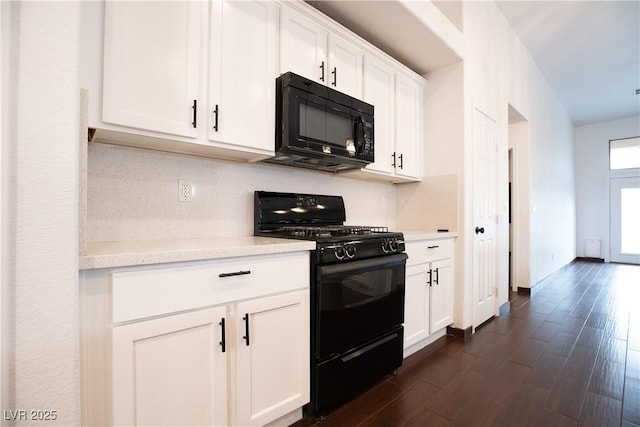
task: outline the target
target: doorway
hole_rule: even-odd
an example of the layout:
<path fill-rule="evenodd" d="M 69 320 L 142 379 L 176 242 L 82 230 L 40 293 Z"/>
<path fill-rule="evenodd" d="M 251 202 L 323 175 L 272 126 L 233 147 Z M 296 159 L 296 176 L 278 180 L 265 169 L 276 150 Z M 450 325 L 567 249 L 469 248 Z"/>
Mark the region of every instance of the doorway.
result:
<path fill-rule="evenodd" d="M 610 258 L 612 262 L 635 264 L 640 264 L 640 223 L 637 218 L 640 218 L 640 177 L 629 177 L 627 178 L 612 178 L 610 181 L 610 224 L 611 228 L 610 232 L 611 238 Z"/>
<path fill-rule="evenodd" d="M 530 132 L 528 120 L 510 104 L 508 110 L 509 188 L 509 223 L 508 227 L 509 239 L 509 276 L 508 285 L 511 291 L 526 290 L 531 289 L 530 272 L 530 230 L 532 207 L 530 196 Z"/>

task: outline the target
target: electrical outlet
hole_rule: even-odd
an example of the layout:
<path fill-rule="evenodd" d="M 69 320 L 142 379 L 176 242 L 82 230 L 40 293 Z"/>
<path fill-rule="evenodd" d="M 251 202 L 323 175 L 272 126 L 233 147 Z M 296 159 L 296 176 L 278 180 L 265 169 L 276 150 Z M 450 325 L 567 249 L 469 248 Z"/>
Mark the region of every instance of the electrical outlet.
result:
<path fill-rule="evenodd" d="M 184 202 L 188 202 L 192 201 L 193 197 L 193 185 L 191 181 L 185 180 L 179 180 L 178 195 L 178 200 Z"/>

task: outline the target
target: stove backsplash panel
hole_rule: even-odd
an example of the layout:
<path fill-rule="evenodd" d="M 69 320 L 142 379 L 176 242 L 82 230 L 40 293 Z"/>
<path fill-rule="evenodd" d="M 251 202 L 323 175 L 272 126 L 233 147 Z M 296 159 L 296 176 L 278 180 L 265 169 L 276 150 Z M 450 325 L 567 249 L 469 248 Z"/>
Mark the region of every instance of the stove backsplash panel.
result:
<path fill-rule="evenodd" d="M 384 225 L 393 230 L 396 225 L 396 188 L 393 184 L 370 182 L 301 169 L 280 167 L 266 164 L 248 164 L 123 147 L 91 143 L 88 151 L 87 204 L 87 242 L 124 241 L 247 235 L 253 235 L 253 190 L 340 195 L 345 198 L 347 223 Z M 178 202 L 178 180 L 191 180 L 195 191 L 192 202 Z"/>

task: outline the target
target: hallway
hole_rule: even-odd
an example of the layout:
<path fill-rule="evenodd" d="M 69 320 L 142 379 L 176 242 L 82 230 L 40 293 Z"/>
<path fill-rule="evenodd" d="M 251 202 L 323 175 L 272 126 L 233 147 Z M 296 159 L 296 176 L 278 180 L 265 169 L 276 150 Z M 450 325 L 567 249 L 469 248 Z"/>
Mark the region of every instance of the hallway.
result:
<path fill-rule="evenodd" d="M 531 295 L 513 295 L 510 312 L 487 323 L 468 341 L 449 337 L 407 358 L 399 372 L 331 414 L 323 422 L 301 421 L 295 426 L 458 426 L 640 426 L 640 266 L 575 261 L 537 285 Z"/>

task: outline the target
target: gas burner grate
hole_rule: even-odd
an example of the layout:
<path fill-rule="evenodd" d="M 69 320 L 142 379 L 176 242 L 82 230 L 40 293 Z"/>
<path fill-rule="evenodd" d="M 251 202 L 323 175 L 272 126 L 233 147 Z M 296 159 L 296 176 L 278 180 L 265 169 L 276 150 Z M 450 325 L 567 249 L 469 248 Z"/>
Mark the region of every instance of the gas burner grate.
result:
<path fill-rule="evenodd" d="M 366 226 L 286 226 L 284 227 L 280 227 L 275 230 L 276 233 L 285 234 L 297 237 L 316 238 L 338 236 L 365 235 L 380 233 L 388 233 L 388 227 Z"/>

